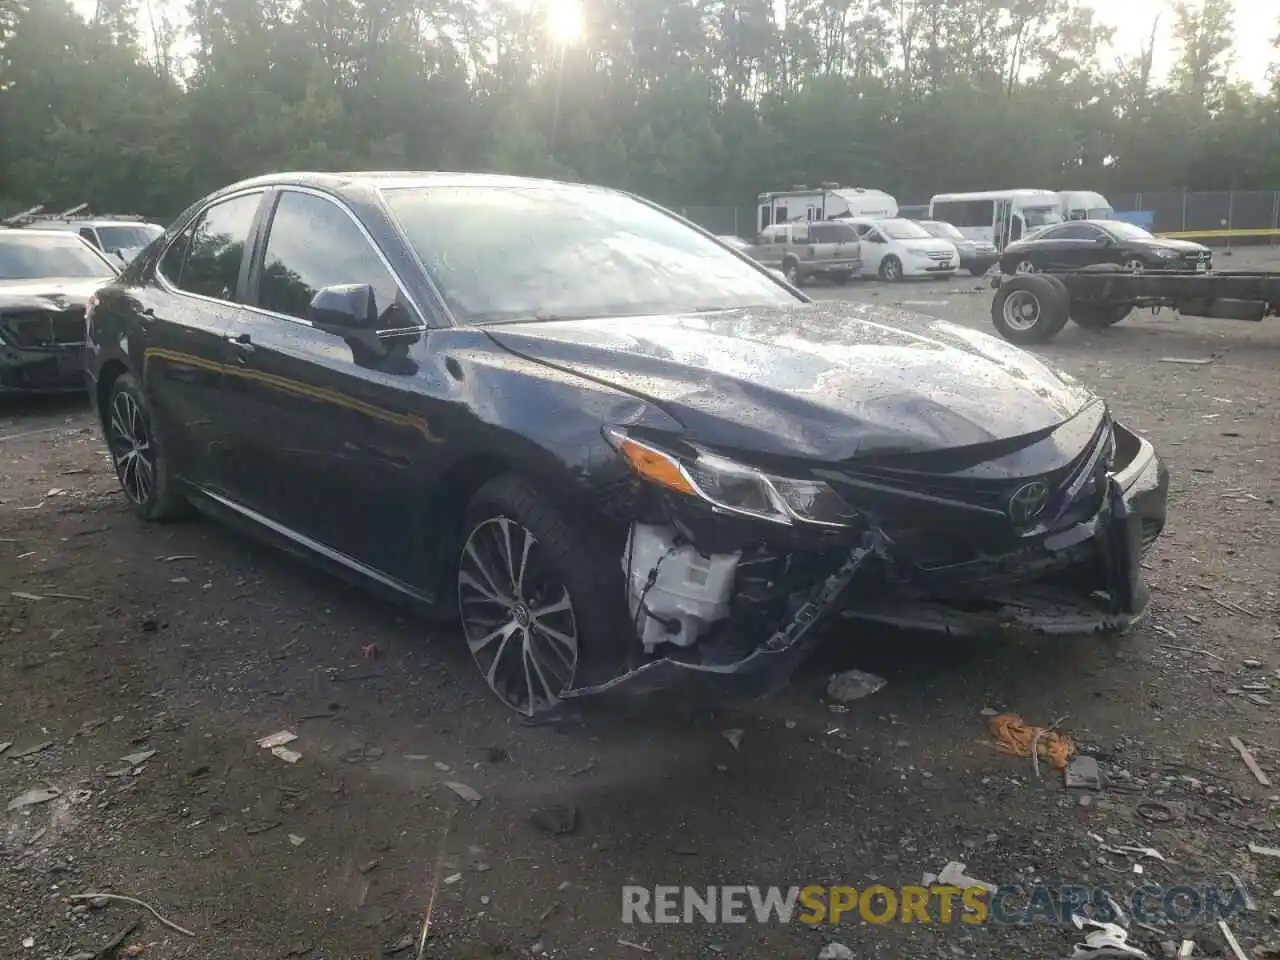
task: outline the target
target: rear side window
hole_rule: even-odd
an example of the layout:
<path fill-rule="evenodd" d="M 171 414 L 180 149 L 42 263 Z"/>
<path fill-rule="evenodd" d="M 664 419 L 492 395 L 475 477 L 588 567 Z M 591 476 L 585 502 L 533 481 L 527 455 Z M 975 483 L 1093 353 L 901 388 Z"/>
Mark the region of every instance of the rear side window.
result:
<path fill-rule="evenodd" d="M 239 196 L 217 203 L 200 215 L 193 228 L 185 232 L 167 251 L 161 263 L 161 271 L 168 280 L 186 292 L 221 300 L 235 301 L 241 264 L 262 193 Z M 174 266 L 171 255 L 184 260 L 177 275 L 171 272 Z M 185 258 L 177 249 L 185 245 Z"/>
<path fill-rule="evenodd" d="M 825 223 L 821 224 L 814 224 L 809 228 L 811 237 L 814 242 L 829 242 L 833 243 L 850 242 L 857 239 L 856 235 L 851 227 L 845 224 Z"/>
<path fill-rule="evenodd" d="M 97 248 L 101 248 L 99 241 L 97 236 L 92 228 L 85 227 L 79 230 L 79 235 Z"/>
<path fill-rule="evenodd" d="M 276 208 L 268 234 L 259 286 L 258 305 L 264 309 L 298 318 L 305 318 L 308 306 L 318 290 L 329 285 L 365 283 L 373 287 L 377 309 L 382 316 L 398 305 L 398 285 L 368 239 L 347 213 L 333 202 L 309 194 L 283 192 Z M 401 317 L 393 324 L 390 317 L 382 326 L 412 325 L 413 321 Z"/>

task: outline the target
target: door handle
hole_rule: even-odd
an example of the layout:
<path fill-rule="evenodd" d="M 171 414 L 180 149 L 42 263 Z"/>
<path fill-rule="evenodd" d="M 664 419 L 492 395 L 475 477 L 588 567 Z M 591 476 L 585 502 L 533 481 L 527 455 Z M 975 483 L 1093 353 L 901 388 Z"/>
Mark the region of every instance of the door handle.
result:
<path fill-rule="evenodd" d="M 227 335 L 225 339 L 241 353 L 246 354 L 252 353 L 254 349 L 249 333 L 242 333 L 238 335 Z"/>

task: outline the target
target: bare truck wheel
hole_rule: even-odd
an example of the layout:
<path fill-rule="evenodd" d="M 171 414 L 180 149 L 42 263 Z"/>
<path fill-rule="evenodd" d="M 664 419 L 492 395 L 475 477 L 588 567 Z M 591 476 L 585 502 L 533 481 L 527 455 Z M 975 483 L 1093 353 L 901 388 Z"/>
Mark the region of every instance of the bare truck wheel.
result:
<path fill-rule="evenodd" d="M 1013 277 L 1001 283 L 993 299 L 991 311 L 993 325 L 1005 340 L 1021 345 L 1047 342 L 1057 335 L 1068 320 L 1070 302 L 1065 286 L 1055 278 L 1032 274 Z"/>
<path fill-rule="evenodd" d="M 783 273 L 786 280 L 793 286 L 798 287 L 802 285 L 803 280 L 798 261 L 791 259 L 784 262 L 783 267 Z"/>
<path fill-rule="evenodd" d="M 476 494 L 469 507 L 457 569 L 458 612 L 470 654 L 491 691 L 510 708 L 531 718 L 556 706 L 567 689 L 611 679 L 626 661 L 630 647 L 641 648 L 626 614 L 625 582 L 620 568 L 621 544 L 615 557 L 589 525 L 569 523 L 549 498 L 518 476 L 505 476 L 489 482 Z"/>
<path fill-rule="evenodd" d="M 185 514 L 188 504 L 178 492 L 145 395 L 131 374 L 124 373 L 114 380 L 108 390 L 102 416 L 107 446 L 120 484 L 134 512 L 146 520 L 157 521 L 172 519 Z"/>
<path fill-rule="evenodd" d="M 1085 329 L 1096 330 L 1107 328 L 1125 319 L 1131 313 L 1132 305 L 1125 303 L 1078 303 L 1072 305 L 1070 312 L 1072 322 Z"/>

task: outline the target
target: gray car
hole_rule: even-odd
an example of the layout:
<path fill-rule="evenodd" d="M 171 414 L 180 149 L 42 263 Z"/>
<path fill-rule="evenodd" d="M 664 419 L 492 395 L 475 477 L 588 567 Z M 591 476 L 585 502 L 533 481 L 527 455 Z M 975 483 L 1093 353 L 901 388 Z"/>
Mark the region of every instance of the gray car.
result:
<path fill-rule="evenodd" d="M 959 254 L 960 269 L 966 269 L 974 276 L 983 276 L 999 259 L 999 254 L 993 243 L 966 238 L 953 224 L 943 221 L 922 219 L 916 221 L 920 226 L 933 236 L 949 241 L 955 246 Z"/>

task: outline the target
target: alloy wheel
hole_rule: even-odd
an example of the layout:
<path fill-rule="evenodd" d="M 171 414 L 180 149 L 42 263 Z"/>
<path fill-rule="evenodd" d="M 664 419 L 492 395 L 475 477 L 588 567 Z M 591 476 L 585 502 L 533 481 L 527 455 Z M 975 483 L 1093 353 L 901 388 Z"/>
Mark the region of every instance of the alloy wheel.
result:
<path fill-rule="evenodd" d="M 576 619 L 567 587 L 551 567 L 542 545 L 526 527 L 506 517 L 491 517 L 475 527 L 466 541 L 459 561 L 458 582 L 459 612 L 469 650 L 492 692 L 511 708 L 529 717 L 557 705 L 561 693 L 572 683 L 578 663 L 579 649 Z"/>
<path fill-rule="evenodd" d="M 1131 273 L 1142 273 L 1144 270 L 1144 263 L 1140 260 L 1135 258 L 1128 261 L 1124 264 L 1124 270 Z"/>
<path fill-rule="evenodd" d="M 145 506 L 150 499 L 155 485 L 155 454 L 148 416 L 134 397 L 128 392 L 120 391 L 113 398 L 110 413 L 110 436 L 109 449 L 120 483 L 126 494 L 136 505 Z"/>
<path fill-rule="evenodd" d="M 1012 330 L 1019 332 L 1025 332 L 1034 328 L 1039 321 L 1041 312 L 1040 300 L 1029 291 L 1018 290 L 1013 292 L 1006 298 L 1002 307 L 1002 313 L 1005 324 Z"/>
<path fill-rule="evenodd" d="M 901 274 L 901 267 L 899 263 L 896 259 L 891 258 L 884 264 L 884 274 L 886 279 L 890 281 L 895 281 L 899 279 Z"/>
<path fill-rule="evenodd" d="M 1024 260 L 1019 262 L 1016 267 L 1016 274 L 1031 274 L 1037 272 L 1035 265 L 1032 262 Z"/>

